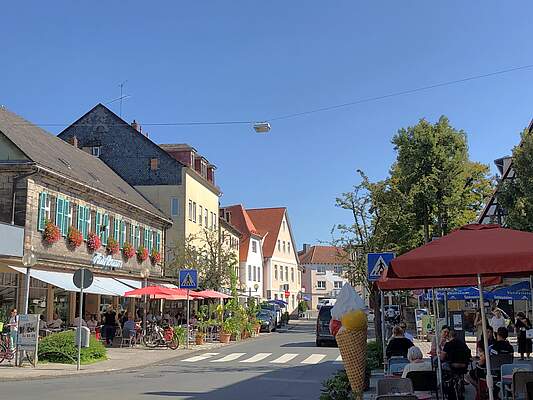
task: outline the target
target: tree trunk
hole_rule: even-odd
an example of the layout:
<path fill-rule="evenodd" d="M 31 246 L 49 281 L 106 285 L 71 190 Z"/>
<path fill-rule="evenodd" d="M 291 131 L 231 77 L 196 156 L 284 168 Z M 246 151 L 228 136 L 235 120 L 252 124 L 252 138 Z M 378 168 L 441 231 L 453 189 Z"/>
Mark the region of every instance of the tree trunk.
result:
<path fill-rule="evenodd" d="M 382 319 L 381 307 L 379 290 L 373 285 L 371 291 L 371 296 L 374 313 L 374 327 L 376 342 L 380 344 L 382 343 L 382 327 L 381 323 Z"/>
<path fill-rule="evenodd" d="M 424 222 L 424 228 L 423 226 L 424 236 L 424 242 L 429 244 L 430 240 L 429 224 L 426 220 L 426 222 Z"/>

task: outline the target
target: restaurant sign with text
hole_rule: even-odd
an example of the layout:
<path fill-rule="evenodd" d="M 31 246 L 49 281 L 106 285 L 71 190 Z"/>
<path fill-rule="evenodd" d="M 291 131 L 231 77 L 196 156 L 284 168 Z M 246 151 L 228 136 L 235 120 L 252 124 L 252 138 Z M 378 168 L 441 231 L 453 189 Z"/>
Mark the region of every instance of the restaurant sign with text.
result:
<path fill-rule="evenodd" d="M 94 253 L 93 257 L 92 262 L 93 265 L 101 267 L 104 269 L 120 269 L 124 266 L 122 260 L 113 259 L 111 255 L 106 255 L 99 253 Z"/>

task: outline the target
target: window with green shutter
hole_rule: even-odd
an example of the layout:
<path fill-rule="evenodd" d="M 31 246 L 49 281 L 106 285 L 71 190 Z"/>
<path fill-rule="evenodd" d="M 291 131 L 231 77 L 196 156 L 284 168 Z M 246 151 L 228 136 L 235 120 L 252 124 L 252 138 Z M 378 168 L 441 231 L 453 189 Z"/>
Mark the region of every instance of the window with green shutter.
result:
<path fill-rule="evenodd" d="M 80 232 L 81 232 L 84 239 L 85 241 L 88 237 L 88 234 L 90 230 L 90 210 L 88 207 L 84 206 L 78 205 L 77 220 L 77 227 Z"/>
<path fill-rule="evenodd" d="M 121 222 L 118 217 L 114 217 L 113 220 L 113 237 L 118 243 L 119 241 L 119 234 L 120 222 Z"/>
<path fill-rule="evenodd" d="M 153 231 L 149 229 L 147 229 L 148 235 L 148 251 L 151 252 L 153 248 L 154 236 Z"/>
<path fill-rule="evenodd" d="M 143 245 L 147 250 L 149 245 L 148 240 L 148 230 L 145 226 L 143 229 Z"/>
<path fill-rule="evenodd" d="M 137 224 L 137 226 L 135 226 L 135 248 L 139 248 L 140 246 L 140 228 Z"/>
<path fill-rule="evenodd" d="M 161 232 L 159 231 L 157 231 L 155 236 L 155 240 L 154 247 L 155 248 L 157 252 L 161 252 L 161 247 L 160 249 L 161 241 Z"/>
<path fill-rule="evenodd" d="M 102 220 L 101 225 L 100 238 L 102 242 L 103 245 L 107 245 L 107 243 L 109 236 L 110 226 L 109 215 L 105 213 L 102 217 L 101 222 Z"/>
<path fill-rule="evenodd" d="M 102 214 L 98 211 L 97 210 L 95 217 L 95 232 L 100 238 L 101 240 L 101 234 L 102 218 Z"/>
<path fill-rule="evenodd" d="M 120 248 L 123 248 L 124 244 L 126 240 L 126 225 L 125 221 L 121 220 L 120 223 L 120 227 L 119 240 Z"/>
<path fill-rule="evenodd" d="M 55 222 L 59 229 L 62 234 L 64 234 L 63 226 L 64 216 L 64 204 L 65 200 L 61 197 L 58 196 L 56 200 L 56 218 Z"/>
<path fill-rule="evenodd" d="M 72 223 L 72 212 L 71 205 L 70 201 L 65 199 L 63 203 L 63 215 L 62 228 L 62 232 L 63 236 L 66 236 L 70 227 Z"/>
<path fill-rule="evenodd" d="M 45 192 L 41 192 L 39 195 L 38 214 L 37 226 L 39 231 L 43 231 L 45 227 L 46 220 L 50 218 L 50 198 L 49 194 Z"/>

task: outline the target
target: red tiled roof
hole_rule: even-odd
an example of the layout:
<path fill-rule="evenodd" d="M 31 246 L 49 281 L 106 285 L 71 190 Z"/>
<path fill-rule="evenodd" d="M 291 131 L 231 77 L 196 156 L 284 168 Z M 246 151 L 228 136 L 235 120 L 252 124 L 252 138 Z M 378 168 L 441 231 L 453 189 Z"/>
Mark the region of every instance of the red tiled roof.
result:
<path fill-rule="evenodd" d="M 265 237 L 263 243 L 263 257 L 272 257 L 275 247 L 282 221 L 286 211 L 286 207 L 281 207 L 277 208 L 249 209 L 246 210 L 258 232 Z"/>
<path fill-rule="evenodd" d="M 345 254 L 343 250 L 333 246 L 323 246 L 315 245 L 308 249 L 308 251 L 304 253 L 300 253 L 299 258 L 301 264 L 341 264 L 343 259 L 343 255 Z"/>
<path fill-rule="evenodd" d="M 242 233 L 242 237 L 240 242 L 239 251 L 239 257 L 240 261 L 246 261 L 248 256 L 248 252 L 250 240 L 250 236 L 253 235 L 259 239 L 264 235 L 261 235 L 254 225 L 250 217 L 247 212 L 241 204 L 231 206 L 221 207 L 225 210 L 231 212 L 231 224 L 236 228 Z"/>

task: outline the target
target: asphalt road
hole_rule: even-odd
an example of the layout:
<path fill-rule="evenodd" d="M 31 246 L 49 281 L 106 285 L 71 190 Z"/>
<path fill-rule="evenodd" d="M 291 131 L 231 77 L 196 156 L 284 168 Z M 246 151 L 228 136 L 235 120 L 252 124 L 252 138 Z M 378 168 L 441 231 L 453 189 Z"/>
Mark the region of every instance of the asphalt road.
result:
<path fill-rule="evenodd" d="M 342 366 L 337 347 L 315 347 L 314 325 L 311 321 L 286 332 L 269 334 L 256 339 L 243 342 L 206 353 L 200 353 L 183 357 L 141 369 L 104 374 L 12 382 L 0 382 L 0 398 L 23 400 L 47 399 L 134 400 L 178 399 L 197 400 L 231 400 L 240 399 L 261 400 L 265 399 L 274 400 L 319 399 L 321 382 Z"/>

